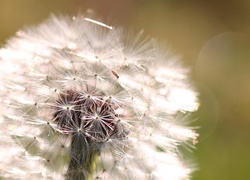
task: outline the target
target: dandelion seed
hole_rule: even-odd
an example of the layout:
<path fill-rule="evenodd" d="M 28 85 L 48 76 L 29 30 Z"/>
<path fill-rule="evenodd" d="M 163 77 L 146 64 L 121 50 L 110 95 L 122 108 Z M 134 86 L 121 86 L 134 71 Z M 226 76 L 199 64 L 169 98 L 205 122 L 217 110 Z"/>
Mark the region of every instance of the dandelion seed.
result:
<path fill-rule="evenodd" d="M 112 26 L 109 26 L 105 24 L 95 20 L 88 18 L 83 18 L 87 21 L 92 22 L 98 25 L 111 29 L 113 29 Z"/>
<path fill-rule="evenodd" d="M 95 20 L 79 16 L 72 19 L 65 17 L 53 17 L 38 26 L 19 31 L 0 51 L 1 76 L 0 83 L 1 95 L 0 101 L 2 105 L 0 112 L 1 140 L 0 158 L 4 159 L 0 166 L 0 178 L 9 179 L 77 179 L 81 180 L 98 179 L 187 179 L 194 168 L 183 160 L 178 147 L 182 144 L 189 149 L 194 147 L 198 135 L 193 128 L 187 126 L 188 117 L 184 114 L 194 111 L 198 108 L 197 95 L 188 82 L 188 75 L 186 69 L 181 67 L 177 62 L 177 58 L 168 55 L 167 51 L 159 50 L 159 46 L 152 40 L 143 37 L 142 32 L 134 35 L 124 33 L 118 28 L 114 28 Z"/>

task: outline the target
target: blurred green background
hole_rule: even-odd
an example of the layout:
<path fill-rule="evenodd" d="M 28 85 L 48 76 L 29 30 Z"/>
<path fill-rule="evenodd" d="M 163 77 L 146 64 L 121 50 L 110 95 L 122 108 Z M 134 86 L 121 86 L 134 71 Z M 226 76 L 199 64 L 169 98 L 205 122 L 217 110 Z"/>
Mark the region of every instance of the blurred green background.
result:
<path fill-rule="evenodd" d="M 27 25 L 32 25 L 37 24 L 49 17 L 50 13 L 59 14 L 75 15 L 91 9 L 106 22 L 114 26 L 132 27 L 135 31 L 144 29 L 146 35 L 154 37 L 162 42 L 166 42 L 173 50 L 176 53 L 182 56 L 184 64 L 192 69 L 191 75 L 200 93 L 201 106 L 194 116 L 198 118 L 194 125 L 200 126 L 199 132 L 200 134 L 199 143 L 194 153 L 199 169 L 193 176 L 193 180 L 217 180 L 221 179 L 230 180 L 245 180 L 250 179 L 250 145 L 249 141 L 250 137 L 250 50 L 250 1 L 245 0 L 153 0 L 40 0 L 0 0 L 0 46 L 4 45 L 6 39 L 13 35 L 19 29 Z"/>

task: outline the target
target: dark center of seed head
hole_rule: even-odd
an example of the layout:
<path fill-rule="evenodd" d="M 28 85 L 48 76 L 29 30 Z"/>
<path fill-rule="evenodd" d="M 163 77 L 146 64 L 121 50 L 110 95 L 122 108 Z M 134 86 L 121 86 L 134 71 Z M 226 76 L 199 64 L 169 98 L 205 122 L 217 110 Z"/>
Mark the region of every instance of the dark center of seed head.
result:
<path fill-rule="evenodd" d="M 90 101 L 82 97 L 80 92 L 72 91 L 68 91 L 63 94 L 59 94 L 59 98 L 56 102 L 58 108 L 55 108 L 54 118 L 58 128 L 62 134 L 68 134 L 68 132 L 77 132 L 82 134 L 83 131 L 91 137 L 99 142 L 103 142 L 110 138 L 119 138 L 124 137 L 125 139 L 128 134 L 127 129 L 125 126 L 118 125 L 120 121 L 115 116 L 115 111 L 118 107 L 111 102 L 105 102 L 104 104 L 102 98 L 98 99 L 95 99 L 95 101 Z M 106 117 L 101 121 L 94 121 L 100 119 L 100 115 L 96 115 L 100 113 Z M 63 104 L 68 104 L 65 110 L 59 109 L 60 105 L 65 105 Z M 121 137 L 120 133 L 126 131 Z M 70 110 L 70 114 L 64 112 Z M 91 94 L 86 97 L 91 98 Z M 74 109 L 69 108 L 74 105 Z M 108 98 L 112 98 L 111 96 Z"/>

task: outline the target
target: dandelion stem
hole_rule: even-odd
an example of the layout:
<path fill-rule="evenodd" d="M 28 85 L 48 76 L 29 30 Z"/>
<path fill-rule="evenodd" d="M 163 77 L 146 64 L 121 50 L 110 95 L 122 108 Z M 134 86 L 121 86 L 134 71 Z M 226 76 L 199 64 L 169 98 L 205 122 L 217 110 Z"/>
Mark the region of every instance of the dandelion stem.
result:
<path fill-rule="evenodd" d="M 100 151 L 97 146 L 96 142 L 91 141 L 90 138 L 86 138 L 83 134 L 75 133 L 73 135 L 72 133 L 71 151 L 70 155 L 71 157 L 68 169 L 67 176 L 67 180 L 91 180 L 96 169 L 96 164 L 98 159 L 99 151 Z"/>

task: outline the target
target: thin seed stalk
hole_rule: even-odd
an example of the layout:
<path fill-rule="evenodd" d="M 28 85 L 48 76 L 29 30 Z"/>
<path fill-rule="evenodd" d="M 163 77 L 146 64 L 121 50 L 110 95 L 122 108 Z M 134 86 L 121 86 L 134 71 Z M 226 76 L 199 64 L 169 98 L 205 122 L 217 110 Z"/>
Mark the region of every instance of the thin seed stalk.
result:
<path fill-rule="evenodd" d="M 88 180 L 92 180 L 92 177 L 96 169 L 98 160 L 98 158 L 99 154 L 96 150 L 91 157 L 89 171 L 89 175 L 87 179 Z"/>

